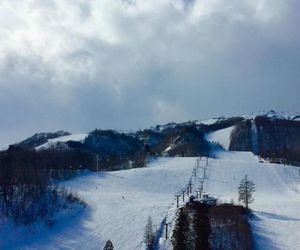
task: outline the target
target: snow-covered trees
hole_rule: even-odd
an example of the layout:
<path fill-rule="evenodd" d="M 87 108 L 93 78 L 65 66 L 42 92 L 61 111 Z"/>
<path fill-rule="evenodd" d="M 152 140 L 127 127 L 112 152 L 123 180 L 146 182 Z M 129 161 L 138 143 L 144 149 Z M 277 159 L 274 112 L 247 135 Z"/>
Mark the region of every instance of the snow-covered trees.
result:
<path fill-rule="evenodd" d="M 246 209 L 248 209 L 248 205 L 254 201 L 253 196 L 254 191 L 255 193 L 255 186 L 254 182 L 248 179 L 247 175 L 245 175 L 245 176 L 241 181 L 238 189 L 239 197 L 239 201 L 243 202 L 245 205 Z"/>
<path fill-rule="evenodd" d="M 144 241 L 146 245 L 147 249 L 148 250 L 152 250 L 154 245 L 155 237 L 155 233 L 154 235 L 152 220 L 150 216 L 149 215 L 145 229 L 144 237 Z"/>
<path fill-rule="evenodd" d="M 74 203 L 84 205 L 84 202 L 80 199 L 63 189 L 59 188 L 51 182 L 51 170 L 46 165 L 46 159 L 44 154 L 39 154 L 34 151 L 26 150 L 16 147 L 11 147 L 6 151 L 0 152 L 0 217 L 12 218 L 17 224 L 31 224 L 41 218 L 50 227 L 53 223 L 52 217 L 56 211 L 63 209 Z"/>

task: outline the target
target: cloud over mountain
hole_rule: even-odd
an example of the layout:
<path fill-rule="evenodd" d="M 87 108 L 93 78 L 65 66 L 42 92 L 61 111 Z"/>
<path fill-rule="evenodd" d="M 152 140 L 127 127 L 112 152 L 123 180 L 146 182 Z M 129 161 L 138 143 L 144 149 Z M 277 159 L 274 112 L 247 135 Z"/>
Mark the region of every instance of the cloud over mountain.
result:
<path fill-rule="evenodd" d="M 263 0 L 229 1 L 213 0 L 129 0 L 103 1 L 81 0 L 3 0 L 0 5 L 0 82 L 1 144 L 10 143 L 13 138 L 19 139 L 37 131 L 70 128 L 76 131 L 86 131 L 95 128 L 137 128 L 174 120 L 178 121 L 225 114 L 247 113 L 260 109 L 296 110 L 300 105 L 299 91 L 300 35 L 298 24 L 300 20 L 299 10 L 300 4 L 297 0 L 277 1 Z"/>

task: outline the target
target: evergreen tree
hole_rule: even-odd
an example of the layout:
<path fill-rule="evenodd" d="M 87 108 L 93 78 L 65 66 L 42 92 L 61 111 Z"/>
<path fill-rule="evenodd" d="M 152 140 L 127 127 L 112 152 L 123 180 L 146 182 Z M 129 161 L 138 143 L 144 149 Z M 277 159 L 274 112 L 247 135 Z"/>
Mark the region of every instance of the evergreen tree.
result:
<path fill-rule="evenodd" d="M 189 220 L 188 215 L 185 209 L 183 208 L 182 207 L 179 211 L 178 217 L 176 223 L 173 234 L 172 239 L 173 249 L 176 250 L 184 250 L 189 249 Z"/>
<path fill-rule="evenodd" d="M 104 250 L 114 250 L 114 248 L 112 243 L 109 239 L 106 243 L 106 244 L 103 249 Z"/>

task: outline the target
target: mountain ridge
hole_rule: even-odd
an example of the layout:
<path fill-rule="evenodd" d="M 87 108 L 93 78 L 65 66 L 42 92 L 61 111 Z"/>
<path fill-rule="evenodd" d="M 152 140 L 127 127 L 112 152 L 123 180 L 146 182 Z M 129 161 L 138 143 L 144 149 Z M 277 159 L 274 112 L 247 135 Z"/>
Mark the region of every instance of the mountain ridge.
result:
<path fill-rule="evenodd" d="M 14 145 L 15 146 L 31 150 L 37 150 L 82 151 L 94 154 L 99 154 L 101 159 L 120 158 L 130 160 L 134 158 L 145 158 L 149 155 L 154 156 L 214 156 L 213 150 L 222 149 L 233 151 L 250 151 L 257 155 L 268 158 L 281 158 L 288 159 L 296 165 L 300 160 L 300 119 L 298 114 L 289 112 L 276 112 L 272 110 L 267 112 L 258 112 L 253 114 L 233 117 L 219 117 L 208 120 L 200 121 L 196 120 L 178 123 L 172 122 L 162 125 L 153 126 L 147 129 L 139 130 L 132 132 L 125 132 L 114 130 L 106 130 L 96 129 L 86 134 L 71 134 L 63 130 L 52 133 L 42 133 L 36 134 Z M 227 129 L 231 133 L 224 138 L 229 141 L 221 143 L 208 138 L 210 134 Z"/>

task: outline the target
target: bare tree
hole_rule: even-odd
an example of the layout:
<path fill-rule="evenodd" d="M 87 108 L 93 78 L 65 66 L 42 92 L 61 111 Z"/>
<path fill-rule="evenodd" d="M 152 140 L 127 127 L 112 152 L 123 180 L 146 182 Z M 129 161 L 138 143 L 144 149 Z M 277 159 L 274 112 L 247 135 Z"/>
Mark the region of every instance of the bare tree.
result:
<path fill-rule="evenodd" d="M 246 209 L 248 209 L 248 205 L 254 201 L 253 196 L 254 191 L 255 193 L 255 186 L 254 182 L 248 179 L 247 175 L 245 175 L 245 176 L 241 181 L 238 189 L 239 197 L 239 201 L 243 202 L 245 205 Z"/>

